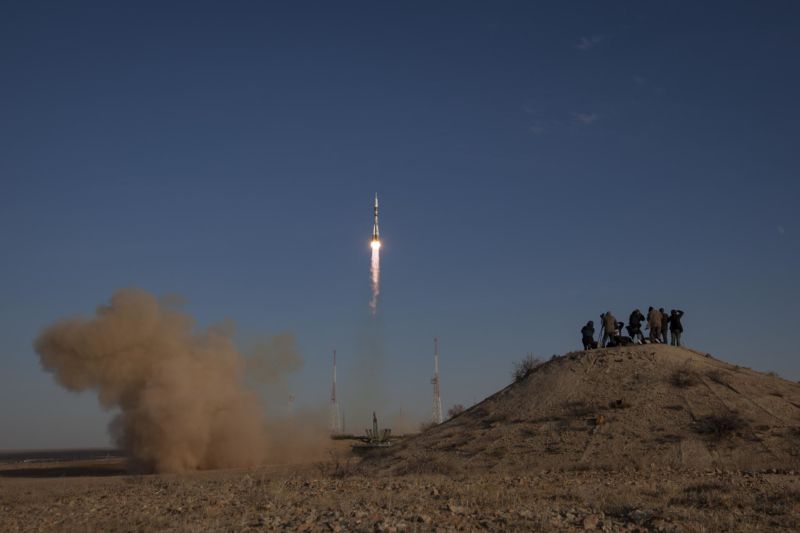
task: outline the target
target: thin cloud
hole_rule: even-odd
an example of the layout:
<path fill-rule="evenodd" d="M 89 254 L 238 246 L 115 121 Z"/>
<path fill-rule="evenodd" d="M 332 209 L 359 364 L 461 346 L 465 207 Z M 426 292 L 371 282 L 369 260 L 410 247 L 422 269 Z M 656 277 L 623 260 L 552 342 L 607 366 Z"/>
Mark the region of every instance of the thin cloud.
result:
<path fill-rule="evenodd" d="M 545 119 L 542 115 L 542 110 L 533 104 L 531 103 L 525 103 L 522 108 L 523 112 L 528 116 L 529 126 L 529 130 L 537 136 L 545 134 L 552 126 L 552 121 Z"/>
<path fill-rule="evenodd" d="M 562 113 L 554 114 L 543 109 L 532 103 L 524 103 L 521 109 L 525 116 L 525 120 L 529 131 L 536 136 L 540 136 L 556 132 L 568 127 L 572 123 L 576 123 L 584 125 L 590 125 L 596 121 L 601 117 L 597 113 L 585 112 L 573 112 L 566 115 Z"/>
<path fill-rule="evenodd" d="M 589 125 L 595 122 L 600 117 L 595 113 L 585 113 L 574 112 L 572 115 L 575 121 L 584 124 Z"/>
<path fill-rule="evenodd" d="M 601 35 L 597 35 L 589 37 L 583 36 L 575 46 L 575 48 L 581 51 L 587 51 L 595 47 L 605 39 L 605 37 Z"/>
<path fill-rule="evenodd" d="M 530 126 L 530 131 L 536 135 L 540 135 L 544 134 L 547 130 L 549 125 L 546 121 L 538 119 L 533 121 L 533 122 Z"/>
<path fill-rule="evenodd" d="M 525 114 L 532 115 L 537 115 L 541 112 L 540 109 L 539 109 L 530 104 L 527 103 L 523 105 L 522 109 Z"/>

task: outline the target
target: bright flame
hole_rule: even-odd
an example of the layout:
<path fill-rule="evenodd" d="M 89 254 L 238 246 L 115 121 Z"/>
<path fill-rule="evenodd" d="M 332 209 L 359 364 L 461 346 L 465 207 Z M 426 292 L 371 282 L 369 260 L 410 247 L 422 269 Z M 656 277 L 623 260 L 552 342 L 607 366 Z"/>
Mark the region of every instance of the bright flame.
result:
<path fill-rule="evenodd" d="M 379 240 L 373 240 L 371 243 L 372 252 L 371 265 L 371 279 L 372 297 L 369 304 L 372 315 L 376 315 L 377 311 L 378 298 L 380 291 L 380 250 L 381 244 Z"/>

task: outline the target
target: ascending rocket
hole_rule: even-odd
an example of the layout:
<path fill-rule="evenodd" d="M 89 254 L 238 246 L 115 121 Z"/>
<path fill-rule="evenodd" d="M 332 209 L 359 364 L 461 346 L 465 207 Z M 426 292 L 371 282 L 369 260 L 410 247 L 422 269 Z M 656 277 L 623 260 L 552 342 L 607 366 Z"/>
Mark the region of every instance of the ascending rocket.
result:
<path fill-rule="evenodd" d="M 373 247 L 380 246 L 380 244 L 378 218 L 379 209 L 378 204 L 378 197 L 376 192 L 374 203 L 374 221 L 372 239 L 371 243 Z"/>
<path fill-rule="evenodd" d="M 370 271 L 372 295 L 369 305 L 373 316 L 377 313 L 378 298 L 380 291 L 380 253 L 381 245 L 379 233 L 378 214 L 378 198 L 376 192 L 374 203 L 374 217 L 372 238 L 370 243 L 371 251 L 371 266 Z"/>

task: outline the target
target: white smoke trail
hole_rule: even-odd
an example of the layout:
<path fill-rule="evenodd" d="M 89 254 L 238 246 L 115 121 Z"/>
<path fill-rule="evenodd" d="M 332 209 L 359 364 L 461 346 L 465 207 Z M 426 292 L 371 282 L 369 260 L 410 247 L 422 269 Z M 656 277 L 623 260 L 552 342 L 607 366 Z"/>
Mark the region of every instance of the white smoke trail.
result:
<path fill-rule="evenodd" d="M 371 280 L 372 296 L 369 304 L 372 315 L 376 315 L 377 311 L 378 299 L 380 292 L 380 242 L 375 240 L 372 244 L 371 273 Z"/>

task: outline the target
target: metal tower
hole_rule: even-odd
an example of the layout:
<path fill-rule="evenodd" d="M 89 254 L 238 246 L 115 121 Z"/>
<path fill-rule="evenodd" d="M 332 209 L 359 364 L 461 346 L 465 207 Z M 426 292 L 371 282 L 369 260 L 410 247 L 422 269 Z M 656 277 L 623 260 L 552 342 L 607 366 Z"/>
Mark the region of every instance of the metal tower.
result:
<path fill-rule="evenodd" d="M 438 338 L 434 338 L 434 375 L 430 382 L 433 384 L 433 422 L 439 424 L 443 422 L 442 406 L 440 393 L 439 370 Z"/>
<path fill-rule="evenodd" d="M 333 354 L 333 370 L 332 379 L 331 402 L 331 434 L 336 435 L 341 433 L 339 407 L 336 395 L 336 352 L 334 349 Z"/>

